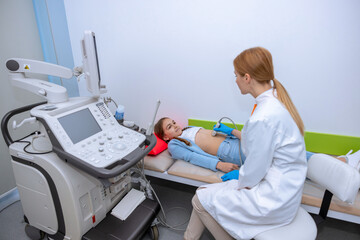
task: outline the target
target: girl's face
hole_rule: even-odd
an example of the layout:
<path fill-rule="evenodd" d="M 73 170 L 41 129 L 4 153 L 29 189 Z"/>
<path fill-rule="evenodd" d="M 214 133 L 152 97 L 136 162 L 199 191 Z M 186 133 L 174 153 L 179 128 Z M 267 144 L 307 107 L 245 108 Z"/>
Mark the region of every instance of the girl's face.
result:
<path fill-rule="evenodd" d="M 164 132 L 164 137 L 163 137 L 165 141 L 173 139 L 175 137 L 179 137 L 182 133 L 182 128 L 173 120 L 168 118 L 163 121 L 163 125 L 162 125 Z"/>

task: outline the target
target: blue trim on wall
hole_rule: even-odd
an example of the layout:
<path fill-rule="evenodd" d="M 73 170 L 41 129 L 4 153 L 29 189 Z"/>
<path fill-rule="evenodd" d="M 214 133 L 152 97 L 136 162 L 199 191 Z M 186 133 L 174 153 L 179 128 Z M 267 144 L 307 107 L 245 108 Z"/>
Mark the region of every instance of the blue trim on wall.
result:
<path fill-rule="evenodd" d="M 57 62 L 56 55 L 51 32 L 50 22 L 49 22 L 47 6 L 45 0 L 33 0 L 33 4 L 38 28 L 39 32 L 42 49 L 43 51 L 44 61 L 49 63 L 58 64 Z M 61 80 L 59 77 L 49 76 L 48 78 L 50 82 L 56 83 L 57 84 L 62 85 Z"/>
<path fill-rule="evenodd" d="M 44 59 L 47 62 L 60 65 L 72 69 L 74 68 L 74 64 L 70 40 L 65 11 L 65 8 L 63 0 L 33 0 L 33 4 L 42 47 L 43 51 Z M 79 96 L 79 88 L 75 77 L 68 79 L 62 79 L 58 77 L 49 76 L 49 81 L 63 86 L 67 89 L 69 97 Z"/>
<path fill-rule="evenodd" d="M 20 200 L 19 192 L 18 191 L 17 187 L 14 188 L 5 193 L 0 196 L 0 212 L 4 209 L 6 208 L 15 202 Z"/>

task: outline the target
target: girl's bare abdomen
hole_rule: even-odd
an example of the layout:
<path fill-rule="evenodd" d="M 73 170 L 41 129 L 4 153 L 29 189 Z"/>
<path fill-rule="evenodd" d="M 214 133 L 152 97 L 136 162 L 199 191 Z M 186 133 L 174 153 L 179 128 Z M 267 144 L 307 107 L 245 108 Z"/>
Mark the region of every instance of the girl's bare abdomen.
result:
<path fill-rule="evenodd" d="M 226 137 L 222 135 L 217 135 L 214 137 L 211 135 L 212 131 L 213 130 L 201 129 L 200 129 L 196 135 L 195 138 L 195 143 L 203 150 L 208 153 L 216 156 L 217 154 L 218 149 L 220 145 L 224 140 Z"/>

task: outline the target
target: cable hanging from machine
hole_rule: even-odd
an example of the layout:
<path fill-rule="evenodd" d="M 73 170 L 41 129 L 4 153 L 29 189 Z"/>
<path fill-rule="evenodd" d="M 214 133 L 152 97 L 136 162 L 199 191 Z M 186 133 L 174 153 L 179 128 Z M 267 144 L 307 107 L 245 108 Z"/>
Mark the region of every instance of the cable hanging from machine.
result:
<path fill-rule="evenodd" d="M 27 150 L 27 148 L 32 144 L 30 141 L 26 141 L 22 140 L 33 135 L 40 135 L 41 133 L 40 131 L 37 131 L 33 132 L 24 137 L 14 141 L 15 142 L 22 143 L 26 143 L 26 144 L 23 149 L 25 153 L 32 154 L 47 154 L 53 152 L 51 149 L 51 151 L 41 152 L 32 152 Z"/>

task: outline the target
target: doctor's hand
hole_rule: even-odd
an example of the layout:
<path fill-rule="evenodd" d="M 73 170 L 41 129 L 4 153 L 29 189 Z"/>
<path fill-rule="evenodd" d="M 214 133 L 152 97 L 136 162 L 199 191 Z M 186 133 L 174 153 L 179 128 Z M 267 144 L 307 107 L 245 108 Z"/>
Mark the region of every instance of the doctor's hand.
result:
<path fill-rule="evenodd" d="M 225 181 L 223 182 L 234 179 L 238 179 L 239 177 L 239 170 L 234 170 L 232 171 L 228 173 L 227 173 L 221 177 L 222 181 Z"/>
<path fill-rule="evenodd" d="M 227 126 L 221 123 L 220 124 L 220 125 L 217 129 L 216 125 L 213 126 L 213 130 L 215 131 L 222 132 L 228 135 L 232 135 L 232 132 L 234 129 Z"/>
<path fill-rule="evenodd" d="M 219 161 L 216 166 L 216 169 L 221 170 L 223 172 L 227 173 L 240 168 L 239 167 L 239 166 L 235 164 L 226 162 Z"/>

